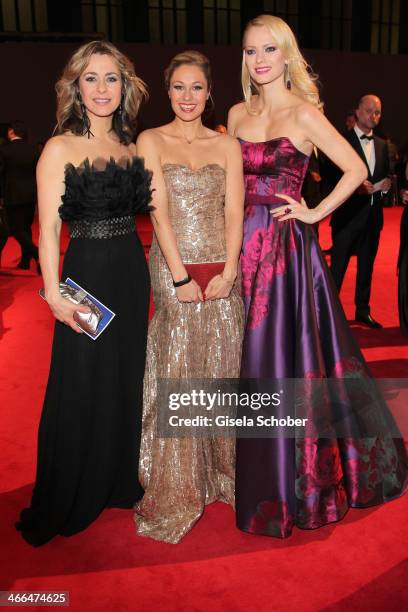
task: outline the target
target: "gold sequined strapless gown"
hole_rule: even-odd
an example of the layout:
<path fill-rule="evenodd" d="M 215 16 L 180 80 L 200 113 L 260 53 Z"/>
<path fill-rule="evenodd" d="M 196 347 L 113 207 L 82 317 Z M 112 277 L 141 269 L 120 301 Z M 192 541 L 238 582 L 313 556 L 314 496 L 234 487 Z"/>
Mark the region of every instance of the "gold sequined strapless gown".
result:
<path fill-rule="evenodd" d="M 146 493 L 136 507 L 135 518 L 138 534 L 176 544 L 193 526 L 203 513 L 205 505 L 218 500 L 234 505 L 235 443 L 234 438 L 160 438 L 156 437 L 157 407 L 157 378 L 237 378 L 239 374 L 244 317 L 239 280 L 235 283 L 229 298 L 199 303 L 180 303 L 177 299 L 170 272 L 155 237 L 150 252 L 149 262 L 155 310 L 149 329 L 144 390 L 143 426 L 139 470 L 140 481 Z M 207 165 L 196 171 L 180 164 L 164 164 L 163 169 L 167 189 L 170 217 L 183 263 L 226 261 L 224 210 L 225 188 L 225 171 L 217 164 Z"/>

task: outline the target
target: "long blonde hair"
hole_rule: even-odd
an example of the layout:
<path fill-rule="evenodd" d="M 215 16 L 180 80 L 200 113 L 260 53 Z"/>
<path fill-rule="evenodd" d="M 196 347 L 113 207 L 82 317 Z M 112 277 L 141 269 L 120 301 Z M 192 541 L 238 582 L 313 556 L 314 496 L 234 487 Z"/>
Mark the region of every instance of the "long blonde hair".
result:
<path fill-rule="evenodd" d="M 57 100 L 57 120 L 56 133 L 61 134 L 69 131 L 82 136 L 85 132 L 78 81 L 80 76 L 89 63 L 92 55 L 97 54 L 111 56 L 118 66 L 121 75 L 122 87 L 121 111 L 118 107 L 114 113 L 112 121 L 112 128 L 122 143 L 129 144 L 133 139 L 136 129 L 136 119 L 141 101 L 148 98 L 146 85 L 135 73 L 133 62 L 108 41 L 92 41 L 80 47 L 72 56 L 65 67 L 62 75 L 56 84 Z"/>
<path fill-rule="evenodd" d="M 322 110 L 323 105 L 320 100 L 319 93 L 316 83 L 318 76 L 312 72 L 311 68 L 302 55 L 298 46 L 294 33 L 285 21 L 278 17 L 270 15 L 261 15 L 248 22 L 245 28 L 243 36 L 243 42 L 245 45 L 245 38 L 248 31 L 251 27 L 264 26 L 268 28 L 279 48 L 282 52 L 287 62 L 286 77 L 290 79 L 291 83 L 291 90 L 292 92 Z M 245 62 L 245 51 L 243 51 L 241 79 L 246 108 L 250 114 L 255 114 L 251 104 L 252 99 L 252 95 L 259 93 L 259 88 L 251 78 L 250 74 Z"/>

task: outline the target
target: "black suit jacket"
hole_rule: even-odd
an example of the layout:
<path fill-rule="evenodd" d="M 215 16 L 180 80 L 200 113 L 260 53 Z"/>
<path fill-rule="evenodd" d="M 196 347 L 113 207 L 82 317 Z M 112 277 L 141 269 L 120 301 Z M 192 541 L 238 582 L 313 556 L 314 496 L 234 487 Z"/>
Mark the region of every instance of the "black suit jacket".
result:
<path fill-rule="evenodd" d="M 1 193 L 5 206 L 11 206 L 25 204 L 35 203 L 36 199 L 36 165 L 38 158 L 37 148 L 21 139 L 18 139 L 5 144 L 0 147 L 0 173 Z"/>
<path fill-rule="evenodd" d="M 365 194 L 358 194 L 356 190 L 349 199 L 334 212 L 332 216 L 331 223 L 334 232 L 344 229 L 348 224 L 359 225 L 362 229 L 367 223 L 369 215 L 371 215 L 375 228 L 379 231 L 383 228 L 383 197 L 380 191 L 373 194 L 373 203 L 371 206 L 371 195 Z M 375 183 L 387 177 L 390 171 L 388 149 L 386 142 L 377 136 L 374 136 L 374 143 L 376 163 L 373 173 L 370 172 L 360 140 L 353 128 L 342 135 L 348 140 L 348 141 L 361 158 L 367 167 L 368 175 L 368 180 Z"/>

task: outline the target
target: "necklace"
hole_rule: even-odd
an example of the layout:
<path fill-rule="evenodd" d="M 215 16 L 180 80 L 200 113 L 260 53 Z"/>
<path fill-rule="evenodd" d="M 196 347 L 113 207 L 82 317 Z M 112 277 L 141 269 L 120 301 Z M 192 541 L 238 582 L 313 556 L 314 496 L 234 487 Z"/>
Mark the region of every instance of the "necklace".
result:
<path fill-rule="evenodd" d="M 181 131 L 182 138 L 189 144 L 193 144 L 191 143 L 198 138 L 199 138 L 198 134 L 194 136 L 191 138 L 189 138 Z"/>

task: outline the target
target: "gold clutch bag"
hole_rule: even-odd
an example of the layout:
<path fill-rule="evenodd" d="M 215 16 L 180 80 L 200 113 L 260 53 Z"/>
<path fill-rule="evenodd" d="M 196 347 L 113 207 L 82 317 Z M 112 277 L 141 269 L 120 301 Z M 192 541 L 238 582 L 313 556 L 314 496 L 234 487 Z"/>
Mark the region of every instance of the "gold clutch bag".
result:
<path fill-rule="evenodd" d="M 87 293 L 82 289 L 78 289 L 64 282 L 59 282 L 59 288 L 61 296 L 75 304 L 80 304 L 89 307 L 90 311 L 89 313 L 75 312 L 73 316 L 74 319 L 81 329 L 91 335 L 96 335 L 98 325 L 103 315 L 100 309 L 87 297 Z M 40 296 L 45 300 L 45 292 L 43 288 L 39 292 Z"/>

